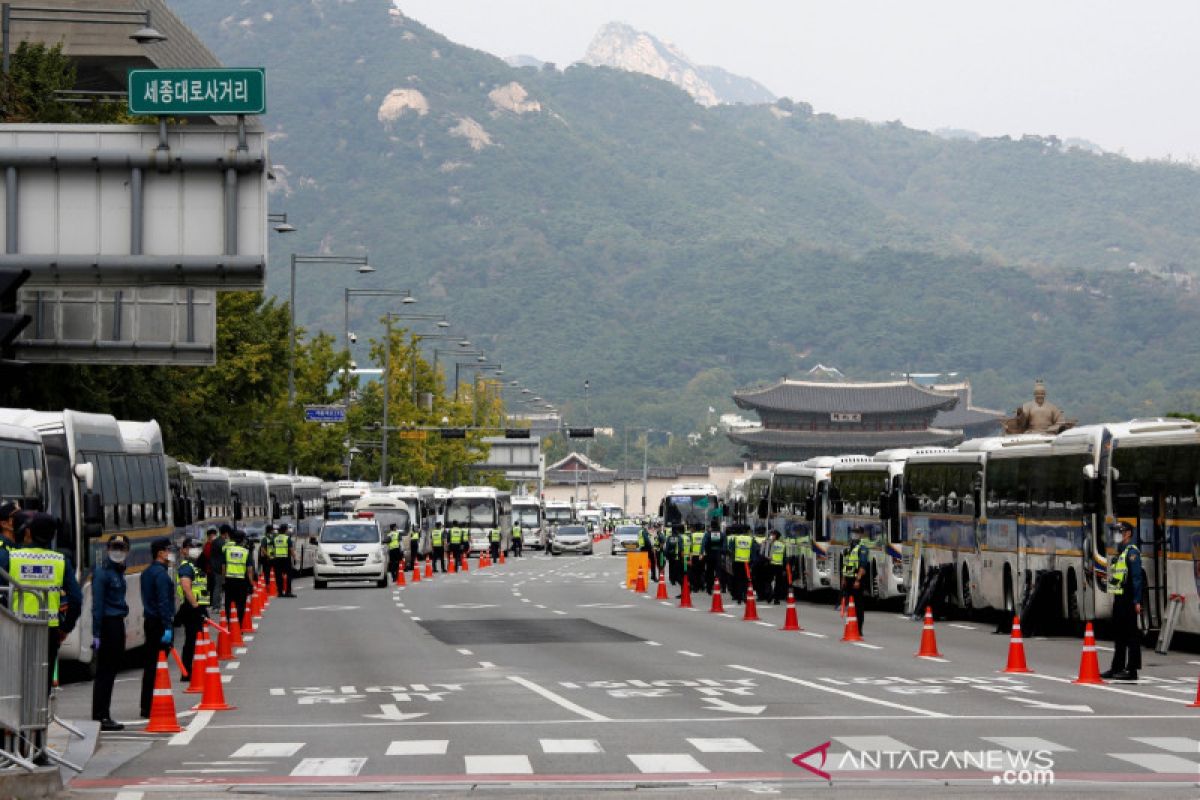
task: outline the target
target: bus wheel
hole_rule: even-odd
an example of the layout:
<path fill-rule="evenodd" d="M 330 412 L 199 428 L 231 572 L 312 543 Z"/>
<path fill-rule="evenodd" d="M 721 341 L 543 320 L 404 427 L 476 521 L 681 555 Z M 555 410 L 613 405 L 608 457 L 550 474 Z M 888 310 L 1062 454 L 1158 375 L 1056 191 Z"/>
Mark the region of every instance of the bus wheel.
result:
<path fill-rule="evenodd" d="M 1006 565 L 1003 580 L 1003 607 L 1000 611 L 1000 617 L 997 621 L 996 633 L 1007 634 L 1011 632 L 1012 621 L 1016 614 L 1011 573 Z"/>

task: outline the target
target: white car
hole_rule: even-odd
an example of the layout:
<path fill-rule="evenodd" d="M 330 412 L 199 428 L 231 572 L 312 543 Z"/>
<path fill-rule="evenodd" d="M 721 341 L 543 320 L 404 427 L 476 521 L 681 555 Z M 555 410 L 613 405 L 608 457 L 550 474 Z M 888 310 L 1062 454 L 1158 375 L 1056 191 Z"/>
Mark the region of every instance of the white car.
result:
<path fill-rule="evenodd" d="M 550 548 L 551 554 L 556 556 L 566 552 L 570 552 L 593 555 L 593 545 L 592 536 L 584 525 L 562 525 L 555 531 L 550 542 Z"/>
<path fill-rule="evenodd" d="M 359 581 L 374 581 L 379 588 L 385 588 L 388 582 L 386 548 L 377 522 L 373 519 L 347 519 L 327 521 L 316 539 L 317 552 L 313 570 L 314 589 L 324 589 L 330 580 Z"/>
<path fill-rule="evenodd" d="M 640 525 L 621 525 L 616 528 L 611 540 L 612 555 L 623 555 L 629 552 L 634 552 L 640 550 L 640 534 L 642 529 Z"/>

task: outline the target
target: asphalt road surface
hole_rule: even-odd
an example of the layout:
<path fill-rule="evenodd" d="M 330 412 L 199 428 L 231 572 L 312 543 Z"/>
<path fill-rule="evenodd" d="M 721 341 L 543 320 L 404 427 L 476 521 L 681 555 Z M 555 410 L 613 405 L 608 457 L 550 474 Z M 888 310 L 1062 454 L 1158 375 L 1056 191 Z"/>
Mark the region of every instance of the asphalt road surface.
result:
<path fill-rule="evenodd" d="M 1194 708 L 1200 654 L 1144 652 L 1143 679 L 1135 684 L 1075 685 L 1082 642 L 1073 638 L 1030 638 L 1024 643 L 1032 674 L 1004 674 L 1009 640 L 984 622 L 938 622 L 939 660 L 915 658 L 922 627 L 890 610 L 869 611 L 863 644 L 842 643 L 843 620 L 829 604 L 798 604 L 802 632 L 781 632 L 785 606 L 759 605 L 760 623 L 747 622 L 726 595 L 726 615 L 710 613 L 710 596 L 696 593 L 692 610 L 645 595 L 624 589 L 624 563 L 601 541 L 593 557 L 530 555 L 501 565 L 380 590 L 368 584 L 339 584 L 314 592 L 310 580 L 297 581 L 297 599 L 273 599 L 244 655 L 222 669 L 230 712 L 187 713 L 197 698 L 182 693 L 173 667 L 182 735 L 151 735 L 138 732 L 135 672 L 122 674 L 112 708 L 130 729 L 101 736 L 95 753 L 68 790 L 78 797 L 158 798 L 279 794 L 334 796 L 365 791 L 439 793 L 491 791 L 512 795 L 579 796 L 623 790 L 669 795 L 802 794 L 833 789 L 840 796 L 1124 795 L 1191 798 L 1200 795 L 1200 708 Z M 90 717 L 90 683 L 64 686 L 57 709 L 65 720 Z M 1101 670 L 1108 667 L 1107 642 L 1101 642 Z"/>

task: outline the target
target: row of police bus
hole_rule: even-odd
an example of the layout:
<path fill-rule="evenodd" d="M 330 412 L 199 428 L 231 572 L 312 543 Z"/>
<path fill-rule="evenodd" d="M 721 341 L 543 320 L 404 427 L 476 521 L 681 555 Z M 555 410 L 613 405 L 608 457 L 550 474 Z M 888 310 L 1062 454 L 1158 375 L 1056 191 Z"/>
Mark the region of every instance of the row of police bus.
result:
<path fill-rule="evenodd" d="M 1182 602 L 1177 631 L 1200 633 L 1200 426 L 1188 420 L 1156 418 L 1078 427 L 1054 436 L 1031 434 L 969 440 L 952 449 L 885 450 L 872 456 L 825 457 L 778 465 L 731 484 L 722 498 L 727 519 L 782 534 L 794 585 L 803 592 L 838 589 L 842 555 L 857 527 L 870 551 L 870 593 L 879 600 L 904 598 L 909 612 L 937 600 L 967 611 L 991 611 L 1002 621 L 1035 608 L 1042 622 L 1048 617 L 1074 622 L 1105 619 L 1112 611 L 1107 574 L 1115 543 L 1109 527 L 1118 520 L 1134 525 L 1146 575 L 1144 624 L 1157 629 L 1173 601 Z"/>
<path fill-rule="evenodd" d="M 356 481 L 323 482 L 319 478 L 187 464 L 166 456 L 158 423 L 117 420 L 113 416 L 72 411 L 50 412 L 0 408 L 0 501 L 15 500 L 24 508 L 45 510 L 61 520 L 55 547 L 71 557 L 85 594 L 80 623 L 60 648 L 60 659 L 91 664 L 91 608 L 90 575 L 104 555 L 106 536 L 120 532 L 132 543 L 126 563 L 127 574 L 138 574 L 151 562 L 150 543 L 160 537 L 204 539 L 205 531 L 226 524 L 245 530 L 252 541 L 260 540 L 267 526 L 287 524 L 293 532 L 295 571 L 310 572 L 318 553 L 317 541 L 325 519 L 351 515 L 374 518 L 384 533 L 394 524 L 407 544 L 413 531 L 420 531 L 420 553 L 430 551 L 430 529 L 436 524 L 467 529 L 473 555 L 487 550 L 492 529 L 499 530 L 505 550 L 510 546 L 513 523 L 517 521 L 532 539 L 544 540 L 544 516 L 536 498 L 516 497 L 489 487 L 384 487 Z M 143 644 L 143 611 L 138 580 L 127 581 L 130 612 L 126 627 L 126 648 Z"/>

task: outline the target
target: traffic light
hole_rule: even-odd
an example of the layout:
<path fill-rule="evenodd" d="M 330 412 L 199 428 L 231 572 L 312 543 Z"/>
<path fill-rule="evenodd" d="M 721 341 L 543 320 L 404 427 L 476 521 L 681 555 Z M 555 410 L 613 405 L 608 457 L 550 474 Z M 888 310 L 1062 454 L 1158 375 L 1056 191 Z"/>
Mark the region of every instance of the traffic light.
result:
<path fill-rule="evenodd" d="M 441 428 L 440 432 L 442 439 L 465 439 L 466 430 L 462 428 Z"/>
<path fill-rule="evenodd" d="M 568 436 L 573 439 L 588 438 L 595 438 L 594 428 L 588 427 L 586 428 L 568 428 Z"/>
<path fill-rule="evenodd" d="M 0 360 L 9 360 L 13 358 L 12 346 L 16 339 L 32 320 L 30 316 L 17 313 L 17 296 L 20 288 L 30 276 L 31 272 L 25 269 L 18 270 L 6 269 L 0 271 Z"/>
<path fill-rule="evenodd" d="M 529 439 L 531 434 L 530 429 L 526 428 L 519 428 L 515 429 L 505 429 L 504 436 L 507 439 Z"/>

